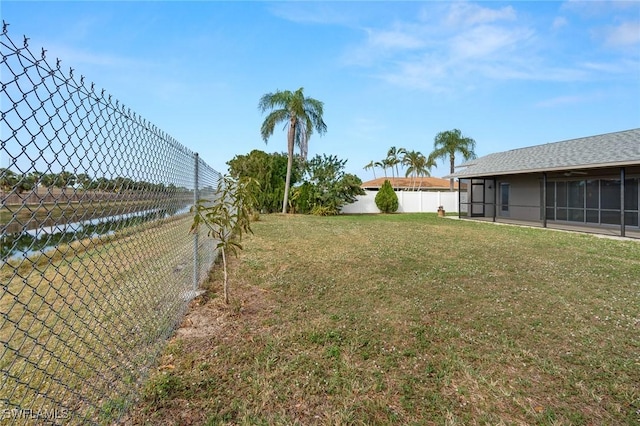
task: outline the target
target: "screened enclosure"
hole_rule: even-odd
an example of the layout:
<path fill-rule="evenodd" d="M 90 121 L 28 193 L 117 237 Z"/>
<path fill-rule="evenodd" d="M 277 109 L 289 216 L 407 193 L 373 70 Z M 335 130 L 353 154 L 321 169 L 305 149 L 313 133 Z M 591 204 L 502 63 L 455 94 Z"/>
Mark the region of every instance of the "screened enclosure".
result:
<path fill-rule="evenodd" d="M 640 168 L 622 168 L 618 169 L 603 169 L 575 172 L 533 173 L 529 174 L 470 178 L 460 179 L 460 217 L 481 218 L 491 219 L 495 221 L 508 220 L 534 222 L 546 227 L 548 223 L 585 226 L 604 230 L 619 229 L 621 235 L 625 236 L 629 230 L 635 235 L 640 231 Z"/>

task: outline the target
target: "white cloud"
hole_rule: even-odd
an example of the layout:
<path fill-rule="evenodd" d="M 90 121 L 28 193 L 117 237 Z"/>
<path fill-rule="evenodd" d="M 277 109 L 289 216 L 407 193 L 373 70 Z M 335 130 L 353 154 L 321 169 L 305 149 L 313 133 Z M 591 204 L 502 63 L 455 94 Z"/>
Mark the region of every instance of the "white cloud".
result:
<path fill-rule="evenodd" d="M 63 63 L 72 64 L 74 68 L 84 65 L 92 66 L 116 68 L 128 69 L 132 67 L 138 68 L 146 64 L 138 59 L 134 59 L 107 53 L 97 53 L 82 49 L 72 48 L 67 45 L 61 45 L 52 43 L 48 47 L 47 58 L 54 56 L 59 58 L 63 58 Z"/>
<path fill-rule="evenodd" d="M 607 45 L 615 47 L 621 46 L 622 47 L 630 46 L 640 44 L 640 20 L 635 22 L 624 22 L 615 27 L 609 28 L 605 31 L 605 41 Z"/>
<path fill-rule="evenodd" d="M 560 96 L 553 98 L 547 99 L 536 103 L 535 105 L 536 107 L 545 108 L 562 107 L 563 106 L 583 103 L 592 101 L 598 97 L 593 95 L 569 95 L 565 96 Z"/>
<path fill-rule="evenodd" d="M 640 58 L 635 58 L 637 59 L 622 60 L 615 62 L 586 62 L 579 64 L 581 68 L 601 74 L 603 73 L 608 74 L 619 74 L 634 73 L 636 76 L 640 67 Z"/>
<path fill-rule="evenodd" d="M 590 18 L 597 17 L 601 17 L 606 14 L 618 12 L 626 12 L 631 9 L 637 9 L 638 7 L 637 1 L 630 1 L 626 0 L 620 1 L 606 1 L 602 0 L 596 1 L 574 0 L 567 0 L 561 5 L 561 10 L 568 12 L 574 13 L 580 16 Z"/>
<path fill-rule="evenodd" d="M 593 41 L 584 36 L 589 29 L 580 27 L 584 21 L 578 17 L 545 15 L 540 21 L 530 15 L 518 13 L 519 5 L 491 7 L 486 4 L 428 2 L 421 3 L 419 12 L 399 18 L 399 13 L 389 13 L 389 19 L 381 18 L 379 14 L 367 26 L 351 25 L 352 29 L 362 34 L 360 40 L 349 45 L 343 53 L 343 65 L 360 67 L 370 75 L 395 86 L 435 93 L 463 93 L 496 81 L 522 80 L 535 81 L 574 82 L 591 80 L 604 73 L 629 73 L 629 64 L 624 65 L 625 59 L 611 54 L 607 59 L 599 60 Z M 598 34 L 600 39 L 605 40 L 608 46 L 628 47 L 640 44 L 640 23 L 627 20 Z M 563 13 L 580 15 L 613 10 L 628 16 L 628 5 L 584 5 L 571 2 L 563 7 Z M 560 33 L 549 31 L 550 27 L 555 30 L 571 27 L 571 31 L 562 32 L 563 40 L 556 39 Z M 616 19 L 608 14 L 603 22 L 612 22 Z M 627 62 L 637 63 L 637 53 Z M 337 19 L 322 18 L 333 23 Z M 584 37 L 571 39 L 565 37 Z"/>
<path fill-rule="evenodd" d="M 378 77 L 387 82 L 396 86 L 422 90 L 434 93 L 444 93 L 449 90 L 448 77 L 447 73 L 449 69 L 448 65 L 433 58 L 428 57 L 424 57 L 418 61 L 406 61 L 398 63 L 395 69 L 380 73 Z"/>
<path fill-rule="evenodd" d="M 387 62 L 391 58 L 401 56 L 405 54 L 409 51 L 420 51 L 426 47 L 430 43 L 424 33 L 419 26 L 411 25 L 397 25 L 388 29 L 366 28 L 361 30 L 367 35 L 366 40 L 362 43 L 347 48 L 346 52 L 343 56 L 343 61 L 348 65 L 369 66 L 373 66 L 381 62 Z"/>
<path fill-rule="evenodd" d="M 453 38 L 450 42 L 451 49 L 456 55 L 463 59 L 470 58 L 477 58 L 481 59 L 498 54 L 502 55 L 508 51 L 515 50 L 523 42 L 532 36 L 531 31 L 517 28 L 513 29 L 486 25 L 471 28 L 471 29 Z"/>
<path fill-rule="evenodd" d="M 564 17 L 556 17 L 553 22 L 552 25 L 552 29 L 557 30 L 561 28 L 566 27 L 568 24 L 568 20 Z"/>
<path fill-rule="evenodd" d="M 497 80 L 521 80 L 538 81 L 561 82 L 571 82 L 584 81 L 588 79 L 589 73 L 583 69 L 571 67 L 554 66 L 546 65 L 540 61 L 532 63 L 522 59 L 502 64 L 488 62 L 480 67 L 482 75 Z"/>
<path fill-rule="evenodd" d="M 341 25 L 353 25 L 356 14 L 345 12 L 344 7 L 350 8 L 353 5 L 344 4 L 342 8 L 336 8 L 329 2 L 283 2 L 269 3 L 268 5 L 270 10 L 274 15 L 286 20 L 293 22 L 300 23 L 323 24 L 328 25 L 336 24 Z"/>
<path fill-rule="evenodd" d="M 491 23 L 498 21 L 512 21 L 516 20 L 516 13 L 512 6 L 507 6 L 500 9 L 493 9 L 482 7 L 476 4 L 457 2 L 451 5 L 451 8 L 445 21 L 449 26 L 460 27 L 464 27 L 472 25 Z"/>
<path fill-rule="evenodd" d="M 395 49 L 416 49 L 424 46 L 424 42 L 420 38 L 401 30 L 391 30 L 387 31 L 383 30 L 384 31 L 369 31 L 369 42 L 372 48 Z"/>
<path fill-rule="evenodd" d="M 355 117 L 350 125 L 347 126 L 348 135 L 350 140 L 355 140 L 361 142 L 367 142 L 376 141 L 381 133 L 383 133 L 388 127 L 383 123 L 380 120 L 368 117 Z"/>
<path fill-rule="evenodd" d="M 456 3 L 448 4 L 438 3 L 433 6 L 425 5 L 416 20 L 395 21 L 387 27 L 371 28 L 366 29 L 367 37 L 363 43 L 349 49 L 346 62 L 350 65 L 373 68 L 379 78 L 391 84 L 438 93 L 449 92 L 455 89 L 464 90 L 478 86 L 483 78 L 501 79 L 534 78 L 536 70 L 527 68 L 519 58 L 524 56 L 532 60 L 531 44 L 537 34 L 525 24 L 519 23 L 514 8 L 510 6 L 494 9 L 468 3 Z"/>
<path fill-rule="evenodd" d="M 640 4 L 636 1 L 585 1 L 571 0 L 564 3 L 562 7 L 563 11 L 574 14 L 582 19 L 581 26 L 588 29 L 594 39 L 599 40 L 609 47 L 623 48 L 640 44 Z M 618 23 L 615 25 L 606 25 L 606 21 Z"/>

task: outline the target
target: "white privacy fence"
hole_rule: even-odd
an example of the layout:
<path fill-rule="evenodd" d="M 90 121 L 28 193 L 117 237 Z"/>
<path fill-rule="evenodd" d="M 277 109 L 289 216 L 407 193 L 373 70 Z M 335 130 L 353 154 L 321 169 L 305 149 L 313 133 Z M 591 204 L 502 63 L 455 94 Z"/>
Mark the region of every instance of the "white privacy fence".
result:
<path fill-rule="evenodd" d="M 458 192 L 440 191 L 396 191 L 399 203 L 398 213 L 405 213 L 428 212 L 436 213 L 439 206 L 442 206 L 446 212 L 458 212 Z M 345 214 L 380 213 L 375 202 L 375 197 L 378 191 L 365 191 L 366 194 L 358 197 L 357 201 L 342 208 L 341 212 Z"/>

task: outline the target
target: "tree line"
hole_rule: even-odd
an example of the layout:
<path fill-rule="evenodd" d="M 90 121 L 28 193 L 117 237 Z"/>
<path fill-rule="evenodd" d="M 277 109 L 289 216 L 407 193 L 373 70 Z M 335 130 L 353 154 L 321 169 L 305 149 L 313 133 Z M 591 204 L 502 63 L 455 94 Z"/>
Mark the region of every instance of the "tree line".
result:
<path fill-rule="evenodd" d="M 253 159 L 237 157 L 229 163 L 236 178 L 244 176 L 243 171 L 254 166 L 256 175 L 263 174 L 263 190 L 259 195 L 261 208 L 266 211 L 274 211 L 274 203 L 282 199 L 282 212 L 286 213 L 289 207 L 296 208 L 302 212 L 312 208 L 321 209 L 325 207 L 331 212 L 336 212 L 345 200 L 355 200 L 355 195 L 362 189 L 353 189 L 354 183 L 361 180 L 354 175 L 346 175 L 342 172 L 345 162 L 333 156 L 317 157 L 308 163 L 307 156 L 309 139 L 314 131 L 322 135 L 327 132 L 327 126 L 323 119 L 324 103 L 315 99 L 305 96 L 302 87 L 294 92 L 287 90 L 267 93 L 260 98 L 258 108 L 263 113 L 267 113 L 260 130 L 265 144 L 272 135 L 277 124 L 283 124 L 287 132 L 287 147 L 285 181 L 284 186 L 280 185 L 279 180 L 273 181 L 278 174 L 272 168 L 281 169 L 285 156 L 275 157 L 265 163 L 258 158 L 269 154 L 253 152 Z M 454 129 L 438 133 L 435 138 L 433 151 L 427 156 L 418 151 L 391 147 L 382 161 L 372 161 L 363 168 L 375 171 L 376 166 L 382 168 L 386 176 L 389 169 L 394 177 L 400 173 L 399 166 L 407 167 L 405 176 L 415 178 L 429 176 L 431 168 L 435 166 L 438 159 L 450 159 L 450 172 L 454 174 L 455 156 L 459 153 L 467 160 L 475 157 L 475 142 L 472 138 L 464 136 L 460 130 Z M 294 147 L 299 146 L 301 165 L 295 166 Z M 294 186 L 301 173 L 307 180 L 300 185 Z M 450 190 L 453 191 L 454 180 L 450 179 Z M 293 191 L 292 203 L 289 198 L 289 191 Z M 245 160 L 246 164 L 241 167 L 238 163 Z M 272 173 L 268 179 L 264 173 Z"/>
<path fill-rule="evenodd" d="M 39 187 L 64 189 L 72 187 L 84 190 L 95 190 L 118 193 L 135 191 L 144 192 L 158 192 L 163 191 L 178 192 L 190 192 L 187 188 L 177 186 L 173 184 L 154 183 L 143 181 L 137 181 L 127 177 L 116 177 L 111 179 L 104 177 L 93 178 L 84 173 L 77 174 L 67 171 L 62 171 L 58 173 L 43 173 L 35 171 L 25 174 L 16 173 L 6 168 L 0 168 L 0 189 L 6 193 L 21 193 L 35 190 Z"/>
<path fill-rule="evenodd" d="M 362 182 L 359 177 L 344 171 L 347 161 L 336 156 L 323 154 L 307 160 L 299 156 L 292 157 L 289 181 L 291 186 L 290 195 L 287 200 L 287 211 L 304 214 L 331 215 L 338 214 L 342 206 L 354 202 L 357 195 L 363 195 L 364 191 L 361 187 Z M 259 150 L 253 150 L 245 155 L 237 155 L 227 163 L 230 176 L 235 180 L 251 179 L 257 182 L 254 195 L 254 208 L 261 213 L 274 213 L 280 211 L 287 183 L 288 163 L 288 155 L 283 153 L 269 153 Z"/>

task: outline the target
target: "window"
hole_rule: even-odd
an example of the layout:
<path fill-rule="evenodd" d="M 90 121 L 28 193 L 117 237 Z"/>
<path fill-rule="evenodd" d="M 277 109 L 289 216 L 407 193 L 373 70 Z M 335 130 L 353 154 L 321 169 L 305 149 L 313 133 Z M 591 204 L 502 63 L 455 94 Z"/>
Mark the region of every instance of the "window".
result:
<path fill-rule="evenodd" d="M 619 225 L 621 221 L 621 180 L 613 178 L 607 179 L 590 179 L 547 182 L 546 195 L 546 216 L 548 220 L 555 220 L 598 224 Z M 640 218 L 640 181 L 637 177 L 625 178 L 624 209 L 625 225 L 635 227 L 639 226 Z"/>
<path fill-rule="evenodd" d="M 601 209 L 607 209 L 618 210 L 619 212 L 620 206 L 620 180 L 603 179 L 601 182 Z"/>
<path fill-rule="evenodd" d="M 556 185 L 556 207 L 567 207 L 567 191 L 566 186 L 567 186 L 566 182 L 557 182 Z"/>
<path fill-rule="evenodd" d="M 462 177 L 459 181 L 460 212 L 460 216 L 470 216 L 470 211 L 469 207 L 470 199 L 469 193 L 471 189 L 471 179 L 463 179 Z"/>
<path fill-rule="evenodd" d="M 569 207 L 567 219 L 571 221 L 584 222 L 585 192 L 585 181 L 571 181 L 567 182 L 568 207 Z"/>
<path fill-rule="evenodd" d="M 562 181 L 560 182 L 556 182 L 556 200 L 555 198 L 556 206 L 556 220 L 567 220 L 567 182 Z"/>
<path fill-rule="evenodd" d="M 599 209 L 599 180 L 586 180 L 586 207 L 589 209 Z"/>
<path fill-rule="evenodd" d="M 620 192 L 620 180 L 610 179 L 601 179 L 601 223 L 619 225 L 620 221 L 621 195 Z"/>
<path fill-rule="evenodd" d="M 639 178 L 625 179 L 625 225 L 630 226 L 638 226 L 639 212 L 640 207 L 639 204 Z"/>
<path fill-rule="evenodd" d="M 547 182 L 546 191 L 546 198 L 545 202 L 546 206 L 546 218 L 549 220 L 555 220 L 555 182 Z"/>
<path fill-rule="evenodd" d="M 638 200 L 639 200 L 638 187 L 638 179 L 634 178 L 635 179 L 625 179 L 625 210 L 629 210 L 634 211 L 639 209 L 639 205 Z"/>
<path fill-rule="evenodd" d="M 599 180 L 586 180 L 586 222 L 593 223 L 599 223 L 600 221 L 599 209 L 600 205 L 600 199 L 599 195 L 600 193 Z"/>
<path fill-rule="evenodd" d="M 485 179 L 473 179 L 471 184 L 471 188 L 472 216 L 484 216 L 485 208 Z"/>
<path fill-rule="evenodd" d="M 506 183 L 501 183 L 500 186 L 500 197 L 501 211 L 501 215 L 508 215 L 509 209 L 509 200 L 510 184 Z"/>

